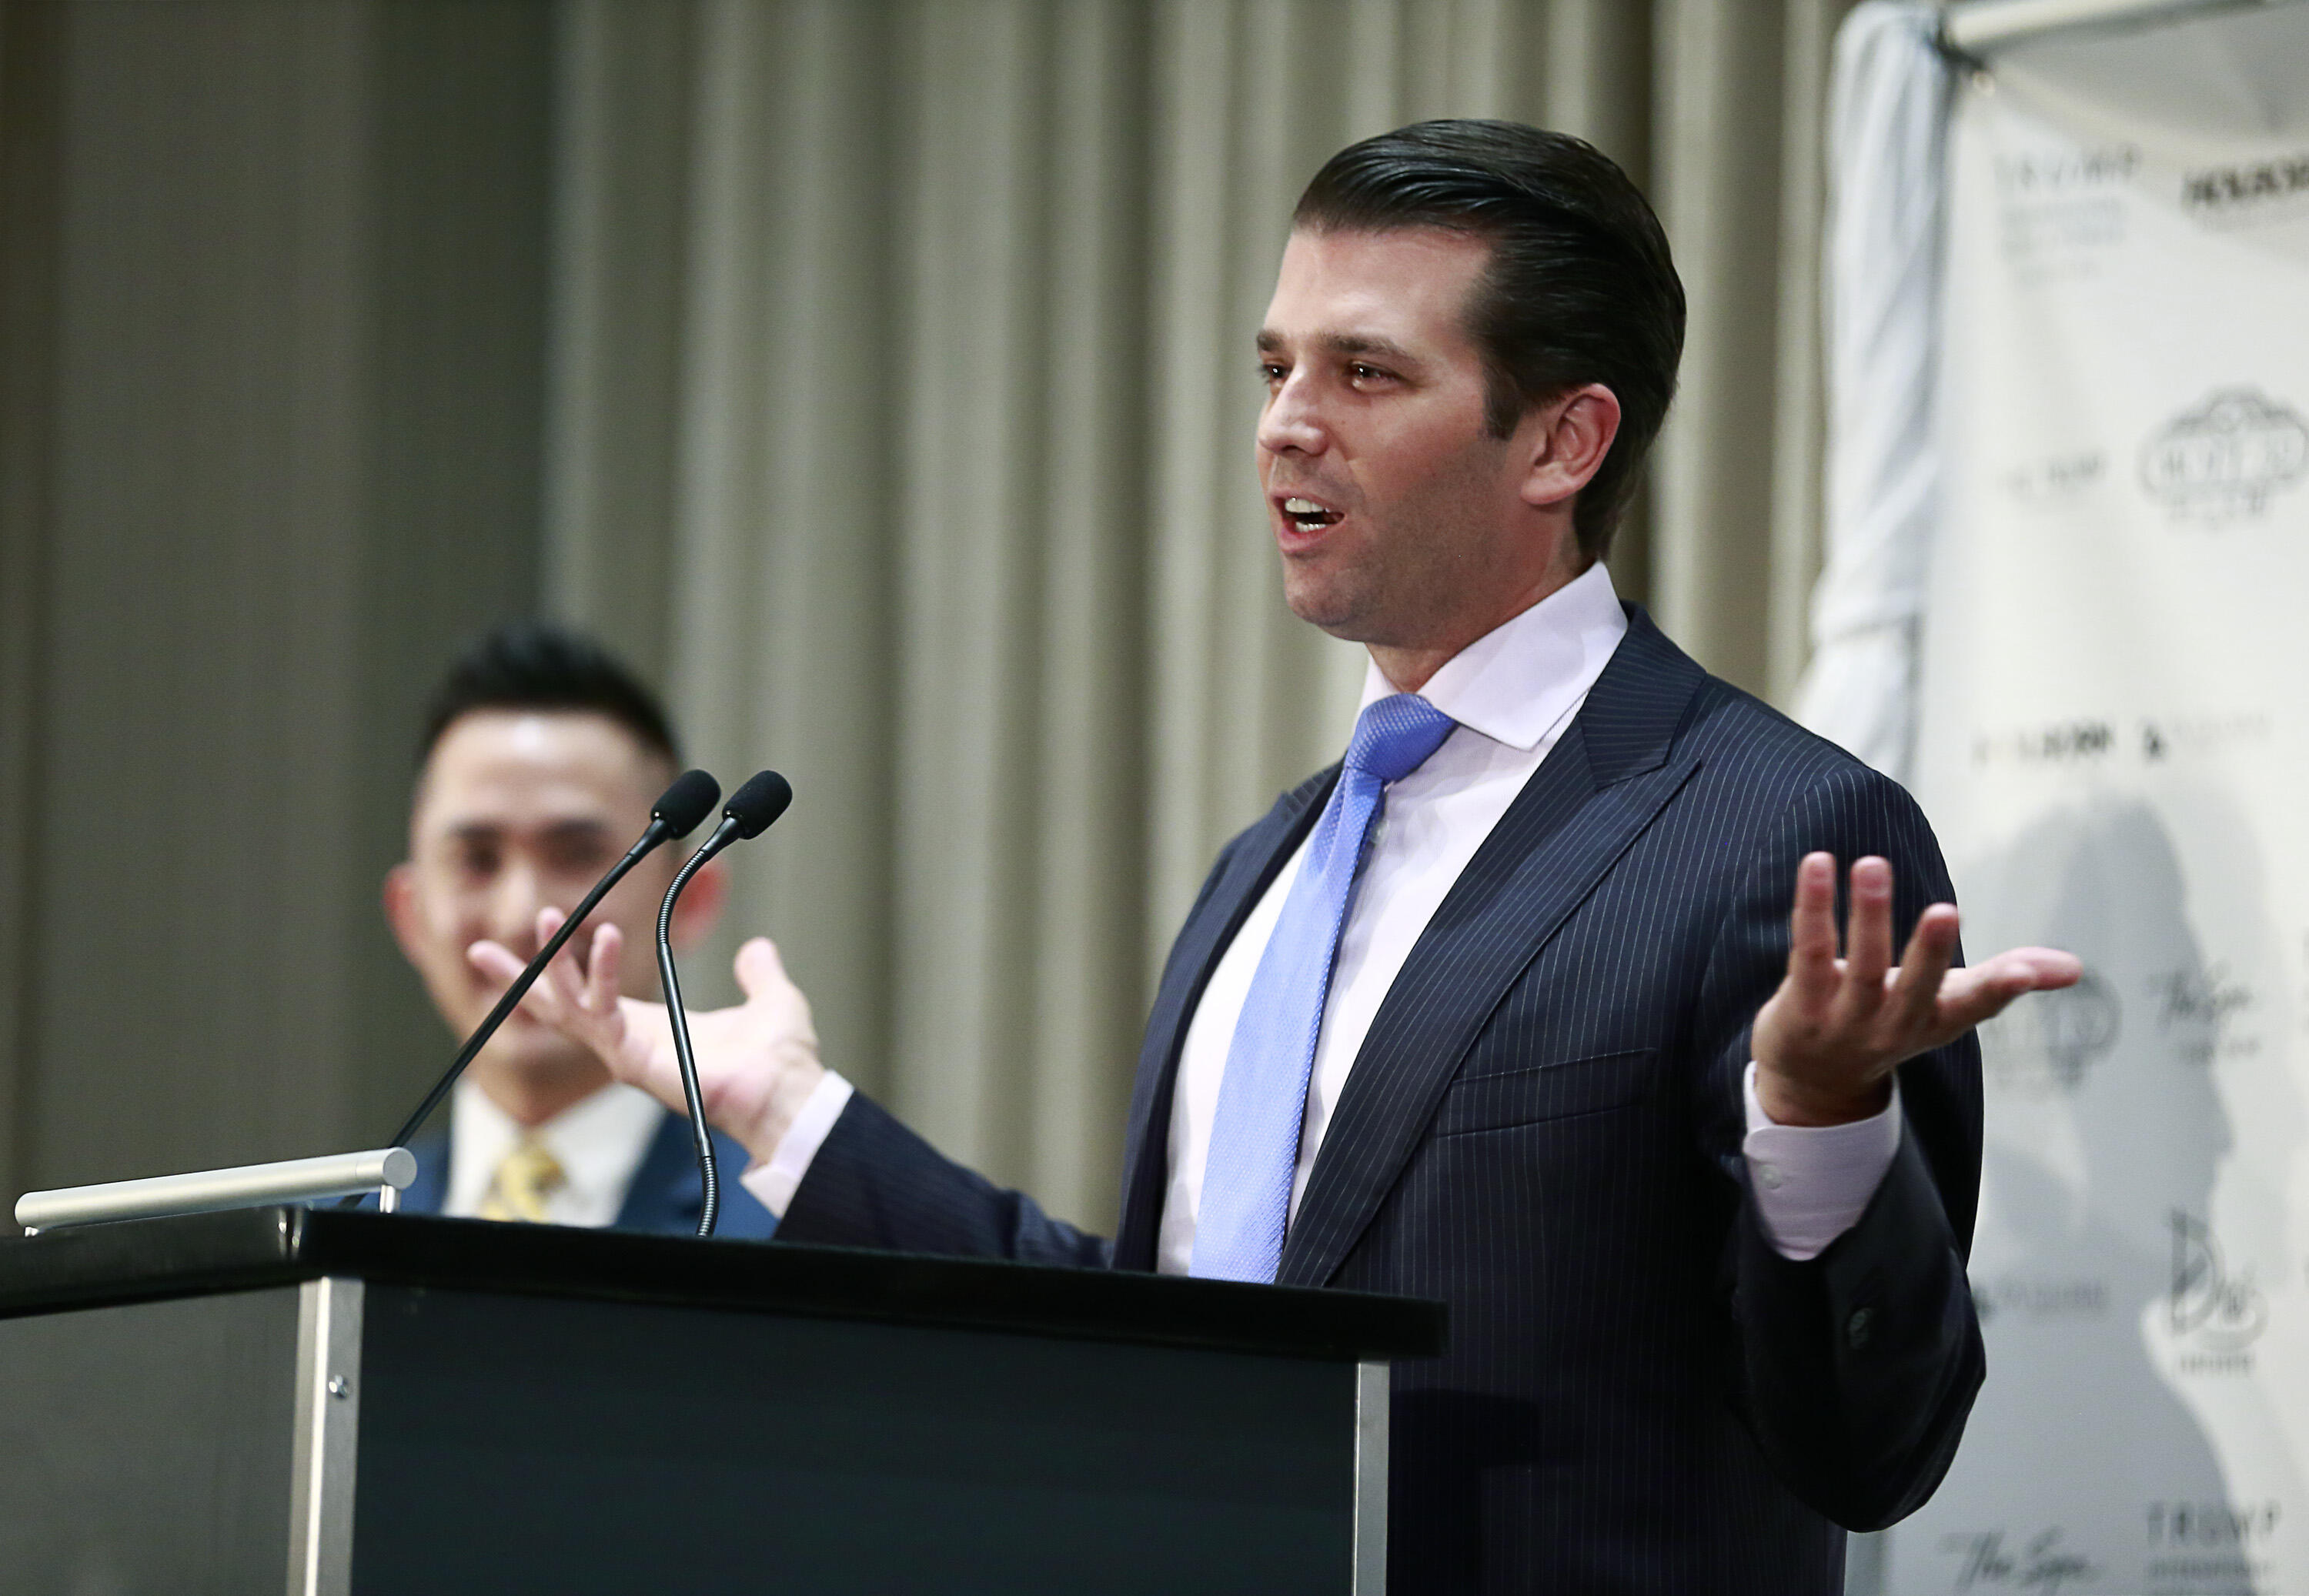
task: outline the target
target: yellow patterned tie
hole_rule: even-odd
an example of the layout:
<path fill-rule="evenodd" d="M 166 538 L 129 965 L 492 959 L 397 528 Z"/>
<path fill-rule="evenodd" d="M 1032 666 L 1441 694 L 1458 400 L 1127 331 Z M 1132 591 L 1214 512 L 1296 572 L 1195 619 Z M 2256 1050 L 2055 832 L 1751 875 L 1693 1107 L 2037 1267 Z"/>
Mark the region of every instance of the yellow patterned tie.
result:
<path fill-rule="evenodd" d="M 479 1212 L 482 1219 L 547 1223 L 546 1199 L 566 1183 L 566 1174 L 560 1163 L 542 1143 L 525 1135 L 499 1165 Z"/>

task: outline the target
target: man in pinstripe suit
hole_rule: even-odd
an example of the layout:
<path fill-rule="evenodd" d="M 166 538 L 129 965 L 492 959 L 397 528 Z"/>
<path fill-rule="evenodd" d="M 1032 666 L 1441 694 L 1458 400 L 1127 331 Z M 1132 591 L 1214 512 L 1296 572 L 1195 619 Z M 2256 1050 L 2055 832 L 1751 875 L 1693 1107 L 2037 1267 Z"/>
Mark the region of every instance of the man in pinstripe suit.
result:
<path fill-rule="evenodd" d="M 1269 395 L 1257 442 L 1288 600 L 1297 615 L 1370 651 L 1365 710 L 1346 763 L 1312 777 L 1223 851 L 1171 953 L 1141 1051 L 1118 1236 L 1089 1238 L 944 1159 L 818 1063 L 804 1004 L 760 940 L 739 955 L 747 1005 L 695 1022 L 716 1120 L 757 1157 L 745 1179 L 797 1238 L 1440 1297 L 1452 1307 L 1449 1353 L 1396 1371 L 1390 1587 L 1399 1592 L 1824 1592 L 1841 1590 L 1844 1529 L 1881 1526 L 1918 1505 L 1946 1471 L 1984 1367 L 1964 1267 L 1976 1201 L 1981 1117 L 1975 1025 L 2023 992 L 2073 980 L 2074 960 L 2035 948 L 1957 970 L 1957 916 L 1930 830 L 1901 789 L 1700 669 L 1613 592 L 1601 559 L 1673 390 L 1683 300 L 1657 220 L 1615 166 L 1579 142 L 1507 124 L 1421 124 L 1343 151 L 1302 199 L 1258 349 Z M 662 1014 L 616 996 L 617 933 L 601 931 L 585 970 L 566 961 L 540 1005 L 633 1079 L 679 1102 Z"/>

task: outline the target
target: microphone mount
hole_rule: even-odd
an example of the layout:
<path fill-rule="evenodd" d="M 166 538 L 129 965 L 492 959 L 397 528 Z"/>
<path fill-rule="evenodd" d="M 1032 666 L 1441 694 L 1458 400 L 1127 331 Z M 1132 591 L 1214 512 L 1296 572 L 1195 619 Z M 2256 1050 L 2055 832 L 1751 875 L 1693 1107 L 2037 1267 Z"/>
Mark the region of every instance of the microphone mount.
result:
<path fill-rule="evenodd" d="M 701 1179 L 703 1201 L 696 1235 L 702 1238 L 713 1236 L 719 1212 L 718 1172 L 671 944 L 671 921 L 678 899 L 699 868 L 732 842 L 757 836 L 779 817 L 791 802 L 791 785 L 774 771 L 763 771 L 743 784 L 725 807 L 723 821 L 677 873 L 662 902 L 657 926 L 656 948 L 661 980 Z"/>

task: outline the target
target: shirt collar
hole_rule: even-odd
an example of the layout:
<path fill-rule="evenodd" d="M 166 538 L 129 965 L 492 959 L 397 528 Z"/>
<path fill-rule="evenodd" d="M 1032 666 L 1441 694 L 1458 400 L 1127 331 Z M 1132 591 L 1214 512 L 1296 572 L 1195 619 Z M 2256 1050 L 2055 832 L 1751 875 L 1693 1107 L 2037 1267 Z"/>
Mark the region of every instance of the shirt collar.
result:
<path fill-rule="evenodd" d="M 1458 723 L 1498 742 L 1526 751 L 1536 746 L 1581 703 L 1629 627 L 1605 565 L 1597 561 L 1580 575 L 1474 642 L 1438 669 L 1418 695 Z M 1397 692 L 1373 663 L 1368 664 L 1361 709 Z"/>
<path fill-rule="evenodd" d="M 636 1088 L 615 1082 L 568 1108 L 531 1132 L 561 1166 L 572 1194 L 621 1195 L 645 1155 L 662 1111 L 653 1098 Z M 478 1204 L 501 1163 L 523 1136 L 522 1127 L 490 1099 L 477 1082 L 460 1080 L 452 1100 L 452 1181 L 471 1205 Z"/>

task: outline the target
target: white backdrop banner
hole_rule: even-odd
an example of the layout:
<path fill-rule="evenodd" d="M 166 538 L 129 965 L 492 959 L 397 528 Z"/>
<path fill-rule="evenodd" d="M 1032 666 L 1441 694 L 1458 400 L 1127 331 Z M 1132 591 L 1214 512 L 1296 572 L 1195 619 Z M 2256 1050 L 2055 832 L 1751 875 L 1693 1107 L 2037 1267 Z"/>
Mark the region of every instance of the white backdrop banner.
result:
<path fill-rule="evenodd" d="M 2088 969 L 2078 989 L 2027 1002 L 1984 1033 L 1988 1103 L 1984 1204 L 1972 1267 L 1988 1345 L 1990 1378 L 1948 1484 L 1883 1545 L 1882 1588 L 1897 1596 L 2004 1590 L 2121 1596 L 2309 1596 L 2309 5 L 2293 5 L 2018 48 L 1960 89 L 1952 118 L 1941 421 L 1946 512 L 1933 556 L 1922 666 L 1916 786 L 1951 859 L 1975 953 L 2029 942 L 2072 948 Z"/>

